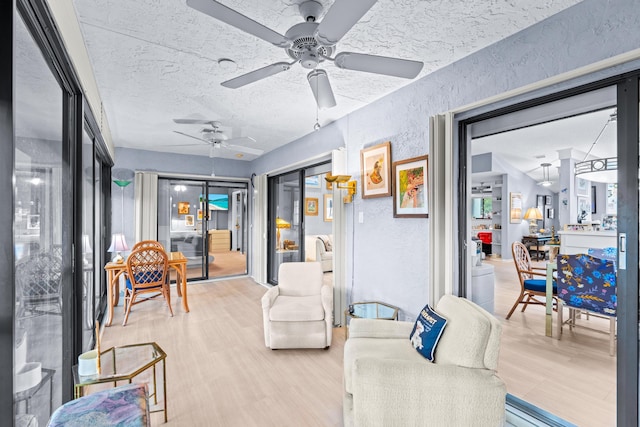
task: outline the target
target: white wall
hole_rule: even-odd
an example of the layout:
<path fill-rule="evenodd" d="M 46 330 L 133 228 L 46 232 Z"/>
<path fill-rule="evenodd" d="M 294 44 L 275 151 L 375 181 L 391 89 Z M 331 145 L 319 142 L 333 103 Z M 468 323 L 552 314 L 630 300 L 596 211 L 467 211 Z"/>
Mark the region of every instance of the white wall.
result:
<path fill-rule="evenodd" d="M 399 306 L 402 311 L 401 317 L 413 319 L 423 305 L 428 302 L 428 223 L 429 219 L 393 219 L 392 198 L 362 199 L 360 184 L 360 149 L 385 141 L 391 141 L 392 160 L 396 161 L 428 153 L 428 116 L 451 110 L 636 49 L 640 46 L 640 11 L 635 0 L 586 0 L 581 3 L 493 45 L 439 70 L 321 129 L 252 162 L 253 170 L 259 174 L 319 155 L 344 145 L 347 151 L 348 173 L 358 178 L 358 194 L 353 203 L 347 206 L 347 253 L 349 301 L 380 300 Z M 640 64 L 631 64 L 627 68 L 640 68 Z M 363 224 L 357 221 L 361 212 L 364 219 Z M 592 76 L 579 81 L 584 82 L 597 78 Z M 559 91 L 558 86 L 549 90 Z"/>

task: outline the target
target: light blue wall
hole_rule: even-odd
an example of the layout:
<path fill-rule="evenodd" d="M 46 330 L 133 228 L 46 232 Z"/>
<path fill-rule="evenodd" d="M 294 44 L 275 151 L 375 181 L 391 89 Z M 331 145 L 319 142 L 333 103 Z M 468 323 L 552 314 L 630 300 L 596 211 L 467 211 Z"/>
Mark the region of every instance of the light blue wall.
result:
<path fill-rule="evenodd" d="M 253 171 L 259 174 L 319 155 L 344 145 L 347 150 L 348 172 L 359 179 L 361 148 L 391 140 L 392 160 L 400 160 L 428 153 L 429 116 L 447 111 L 617 55 L 640 47 L 640 9 L 636 0 L 586 0 L 581 3 L 493 45 L 439 70 L 335 122 L 253 162 Z M 347 284 L 349 301 L 380 300 L 399 306 L 402 311 L 401 318 L 413 319 L 420 309 L 428 300 L 428 219 L 394 219 L 391 198 L 361 199 L 359 182 L 358 193 L 353 203 L 347 206 L 347 252 L 348 278 L 354 278 Z M 638 63 L 596 75 L 600 76 L 631 68 L 640 68 Z M 570 86 L 564 83 L 548 90 L 555 91 Z M 361 225 L 357 220 L 360 211 L 365 219 Z M 591 76 L 578 81 L 583 82 L 597 79 Z"/>
<path fill-rule="evenodd" d="M 586 0 L 510 37 L 447 66 L 321 129 L 267 154 L 249 164 L 245 162 L 216 160 L 215 167 L 217 176 L 236 176 L 249 177 L 251 172 L 261 174 L 324 155 L 339 147 L 346 147 L 348 172 L 360 181 L 360 149 L 385 141 L 391 141 L 392 159 L 396 161 L 428 153 L 429 116 L 447 111 L 587 65 L 636 49 L 640 47 L 640 9 L 636 0 Z M 347 283 L 348 301 L 379 300 L 399 306 L 402 312 L 401 318 L 413 319 L 423 305 L 428 302 L 428 241 L 428 219 L 394 219 L 391 197 L 362 200 L 358 181 L 358 194 L 352 204 L 347 205 L 347 275 L 351 283 Z M 178 173 L 211 174 L 211 160 L 203 157 L 172 155 L 123 149 L 116 149 L 116 167 L 141 168 Z M 628 70 L 640 68 L 640 62 L 624 65 L 547 89 L 552 92 Z M 114 200 L 114 223 L 119 202 Z M 356 221 L 361 211 L 364 218 L 363 224 Z M 497 104 L 501 106 L 514 101 L 505 101 Z M 133 187 L 125 189 L 133 194 Z"/>

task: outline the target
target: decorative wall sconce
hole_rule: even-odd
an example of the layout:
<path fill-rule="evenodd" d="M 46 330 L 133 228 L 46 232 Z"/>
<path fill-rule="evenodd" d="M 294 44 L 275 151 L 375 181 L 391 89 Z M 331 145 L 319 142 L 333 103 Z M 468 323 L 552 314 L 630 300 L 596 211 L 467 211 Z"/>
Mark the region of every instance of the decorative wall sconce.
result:
<path fill-rule="evenodd" d="M 343 203 L 349 203 L 353 202 L 353 197 L 357 192 L 357 182 L 354 180 L 350 180 L 352 176 L 348 175 L 333 175 L 330 173 L 326 173 L 325 179 L 327 182 L 336 184 L 336 188 L 340 189 L 344 189 L 348 190 L 348 194 L 343 198 Z"/>

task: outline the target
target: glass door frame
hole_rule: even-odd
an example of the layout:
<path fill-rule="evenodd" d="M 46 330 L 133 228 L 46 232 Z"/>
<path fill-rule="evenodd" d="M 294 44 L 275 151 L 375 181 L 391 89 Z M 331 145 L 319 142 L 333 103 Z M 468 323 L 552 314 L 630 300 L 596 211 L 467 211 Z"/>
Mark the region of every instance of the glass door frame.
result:
<path fill-rule="evenodd" d="M 626 235 L 626 261 L 630 268 L 618 270 L 618 297 L 617 390 L 617 425 L 638 425 L 639 393 L 639 310 L 639 274 L 637 264 L 639 257 L 639 215 L 640 203 L 638 178 L 640 167 L 639 151 L 640 103 L 640 71 L 634 71 L 522 102 L 471 117 L 455 120 L 457 127 L 458 161 L 457 194 L 471 194 L 467 184 L 467 174 L 472 173 L 467 154 L 470 149 L 468 139 L 468 124 L 499 116 L 599 89 L 612 86 L 617 86 L 617 110 L 618 196 L 618 237 Z M 465 231 L 458 235 L 458 245 L 461 249 L 458 258 L 458 269 L 461 280 L 457 295 L 466 297 L 469 277 L 467 260 L 471 255 L 466 239 L 468 226 L 466 213 L 470 207 L 467 197 L 460 197 L 458 201 L 458 228 Z M 546 415 L 528 406 L 522 406 L 520 399 L 510 399 L 507 395 L 507 403 L 541 420 L 552 422 Z"/>
<path fill-rule="evenodd" d="M 158 174 L 158 181 L 166 181 L 171 192 L 171 186 L 183 183 L 187 185 L 200 185 L 201 189 L 200 193 L 204 196 L 198 202 L 198 209 L 192 213 L 196 220 L 197 210 L 202 210 L 202 225 L 199 236 L 202 240 L 202 252 L 200 256 L 201 262 L 201 275 L 197 277 L 188 277 L 186 281 L 201 281 L 211 279 L 208 264 L 209 230 L 211 218 L 209 210 L 204 208 L 204 202 L 208 199 L 211 187 L 220 187 L 235 191 L 240 191 L 244 192 L 244 196 L 241 201 L 243 205 L 241 210 L 243 218 L 243 224 L 247 224 L 248 220 L 247 216 L 249 211 L 247 204 L 248 200 L 247 196 L 248 192 L 249 181 L 245 179 L 223 178 L 208 177 L 191 175 L 167 174 Z M 171 232 L 169 229 L 168 246 L 168 250 L 171 251 Z M 248 260 L 250 245 L 245 245 Z M 248 274 L 248 261 L 245 267 L 245 275 Z M 158 211 L 165 208 L 158 203 Z M 171 215 L 169 212 L 169 227 L 171 222 Z M 162 235 L 157 238 L 162 241 Z M 173 205 L 168 207 L 173 210 Z M 229 194 L 229 200 L 231 200 L 231 194 Z M 245 226 L 244 234 L 247 234 Z M 157 190 L 160 191 L 160 185 Z M 228 211 L 230 215 L 230 207 Z"/>

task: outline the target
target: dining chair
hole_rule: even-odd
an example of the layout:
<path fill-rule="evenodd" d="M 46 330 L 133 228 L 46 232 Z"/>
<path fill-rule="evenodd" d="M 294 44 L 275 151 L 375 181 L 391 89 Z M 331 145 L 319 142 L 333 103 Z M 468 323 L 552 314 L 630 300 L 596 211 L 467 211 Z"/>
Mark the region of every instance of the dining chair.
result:
<path fill-rule="evenodd" d="M 585 312 L 592 316 L 609 320 L 609 352 L 612 357 L 615 351 L 617 305 L 617 287 L 615 262 L 610 259 L 599 258 L 586 254 L 558 255 L 558 296 L 560 303 L 558 307 L 557 335 L 560 340 L 564 324 L 569 325 L 571 331 L 575 327 L 579 327 L 605 333 L 608 333 L 583 323 L 576 323 L 578 313 Z M 565 322 L 563 318 L 563 304 L 569 308 L 569 317 Z"/>
<path fill-rule="evenodd" d="M 156 247 L 151 246 L 141 248 L 131 252 L 127 259 L 127 273 L 124 304 L 125 304 L 125 314 L 123 326 L 126 325 L 132 306 L 140 302 L 146 301 L 156 296 L 163 295 L 168 306 L 171 316 L 173 316 L 172 306 L 171 308 L 169 286 L 166 279 L 168 268 L 168 259 L 167 255 L 163 249 Z M 140 294 L 153 293 L 156 295 L 137 301 L 135 300 Z"/>
<path fill-rule="evenodd" d="M 520 285 L 520 294 L 506 317 L 507 321 L 520 303 L 523 304 L 522 312 L 524 312 L 528 304 L 546 305 L 546 301 L 540 301 L 535 297 L 546 297 L 546 267 L 536 267 L 532 265 L 529 252 L 526 246 L 520 242 L 515 241 L 512 245 L 512 254 Z M 555 279 L 553 282 L 553 296 L 557 306 L 557 285 Z M 541 277 L 540 279 L 534 278 L 537 276 Z"/>

